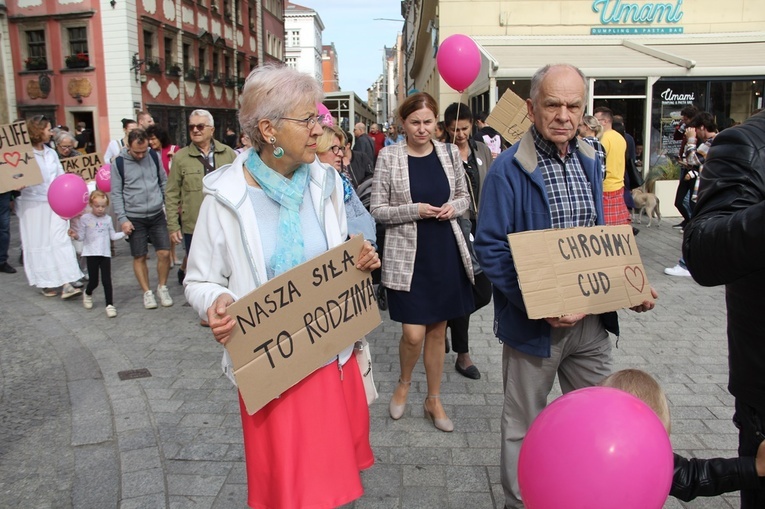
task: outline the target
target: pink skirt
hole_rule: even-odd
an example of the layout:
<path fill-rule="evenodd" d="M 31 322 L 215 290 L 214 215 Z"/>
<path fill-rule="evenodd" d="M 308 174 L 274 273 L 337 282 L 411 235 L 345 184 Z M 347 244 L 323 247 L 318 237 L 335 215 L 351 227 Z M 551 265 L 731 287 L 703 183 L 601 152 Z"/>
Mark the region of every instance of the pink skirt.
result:
<path fill-rule="evenodd" d="M 359 471 L 373 466 L 374 458 L 369 442 L 370 422 L 365 393 L 355 355 L 339 371 L 337 361 L 319 369 L 285 392 L 253 415 L 248 415 L 240 395 L 240 408 L 242 419 L 248 487 L 248 503 L 250 507 L 260 509 L 331 509 L 348 503 L 364 495 Z"/>
<path fill-rule="evenodd" d="M 631 218 L 624 200 L 624 187 L 616 191 L 609 192 L 603 191 L 603 201 L 604 221 L 606 225 L 616 225 L 631 224 Z"/>

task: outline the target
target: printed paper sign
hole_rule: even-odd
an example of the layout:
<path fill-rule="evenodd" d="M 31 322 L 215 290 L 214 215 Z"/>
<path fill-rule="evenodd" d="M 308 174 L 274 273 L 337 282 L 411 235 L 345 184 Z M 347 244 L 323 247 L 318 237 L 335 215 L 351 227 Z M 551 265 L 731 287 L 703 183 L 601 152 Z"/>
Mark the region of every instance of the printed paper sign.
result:
<path fill-rule="evenodd" d="M 42 175 L 33 153 L 33 149 L 28 134 L 26 122 L 18 122 L 12 124 L 0 125 L 0 192 L 6 192 L 43 183 Z"/>
<path fill-rule="evenodd" d="M 532 123 L 528 116 L 528 112 L 526 102 L 520 97 L 509 89 L 504 93 L 485 122 L 500 133 L 504 139 L 513 144 L 520 140 L 530 127 Z"/>
<path fill-rule="evenodd" d="M 357 236 L 343 244 L 278 276 L 228 307 L 227 313 L 236 320 L 236 325 L 226 346 L 234 367 L 234 375 L 248 413 L 252 414 L 291 387 L 378 326 L 381 320 L 370 273 L 358 270 L 355 265 L 363 243 L 363 236 Z"/>
<path fill-rule="evenodd" d="M 630 225 L 620 225 L 534 231 L 507 235 L 528 317 L 534 319 L 580 313 L 596 314 L 636 306 L 647 300 L 653 301 L 650 288 Z"/>
<path fill-rule="evenodd" d="M 95 153 L 62 159 L 61 162 L 65 172 L 70 173 L 78 174 L 87 182 L 93 181 L 98 171 L 103 164 L 100 156 Z"/>

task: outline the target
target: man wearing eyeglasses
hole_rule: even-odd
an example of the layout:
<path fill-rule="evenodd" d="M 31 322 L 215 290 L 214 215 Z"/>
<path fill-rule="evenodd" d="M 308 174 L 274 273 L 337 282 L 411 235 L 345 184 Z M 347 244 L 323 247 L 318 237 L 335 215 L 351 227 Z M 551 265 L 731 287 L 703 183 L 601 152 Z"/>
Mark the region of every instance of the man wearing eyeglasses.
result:
<path fill-rule="evenodd" d="M 232 163 L 237 156 L 236 152 L 224 143 L 214 140 L 214 119 L 209 111 L 200 109 L 192 112 L 189 118 L 189 132 L 191 144 L 180 150 L 173 156 L 172 167 L 168 180 L 165 202 L 168 218 L 168 229 L 173 242 L 184 243 L 187 255 L 191 245 L 192 237 L 203 198 L 202 187 L 202 178 L 207 174 L 224 165 Z M 186 257 L 178 273 L 178 280 L 181 285 L 185 276 Z"/>

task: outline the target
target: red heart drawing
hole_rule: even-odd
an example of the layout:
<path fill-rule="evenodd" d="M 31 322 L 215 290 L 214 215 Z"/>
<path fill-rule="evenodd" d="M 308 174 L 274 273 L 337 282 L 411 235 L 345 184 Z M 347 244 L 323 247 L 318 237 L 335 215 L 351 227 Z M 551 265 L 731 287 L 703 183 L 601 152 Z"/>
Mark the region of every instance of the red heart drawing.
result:
<path fill-rule="evenodd" d="M 642 293 L 645 286 L 645 277 L 642 269 L 638 266 L 630 267 L 628 266 L 624 268 L 624 273 L 628 283 L 640 293 Z"/>
<path fill-rule="evenodd" d="M 7 153 L 4 153 L 3 156 L 5 162 L 13 166 L 13 167 L 17 167 L 21 157 L 21 154 L 18 152 L 11 152 Z"/>

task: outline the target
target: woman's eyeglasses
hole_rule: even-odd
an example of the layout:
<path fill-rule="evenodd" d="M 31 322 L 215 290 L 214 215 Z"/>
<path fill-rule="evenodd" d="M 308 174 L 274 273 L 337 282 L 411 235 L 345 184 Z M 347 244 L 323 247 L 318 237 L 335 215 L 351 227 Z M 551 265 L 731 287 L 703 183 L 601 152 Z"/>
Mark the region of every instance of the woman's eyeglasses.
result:
<path fill-rule="evenodd" d="M 206 124 L 189 124 L 189 130 L 192 131 L 203 131 L 207 127 L 213 127 Z"/>
<path fill-rule="evenodd" d="M 344 147 L 336 145 L 329 147 L 333 154 L 337 155 L 338 153 L 343 152 L 344 154 Z"/>
<path fill-rule="evenodd" d="M 319 116 L 311 116 L 305 119 L 300 119 L 285 117 L 280 117 L 281 120 L 287 120 L 295 122 L 302 123 L 309 129 L 313 129 L 318 122 L 319 122 L 320 118 Z"/>

